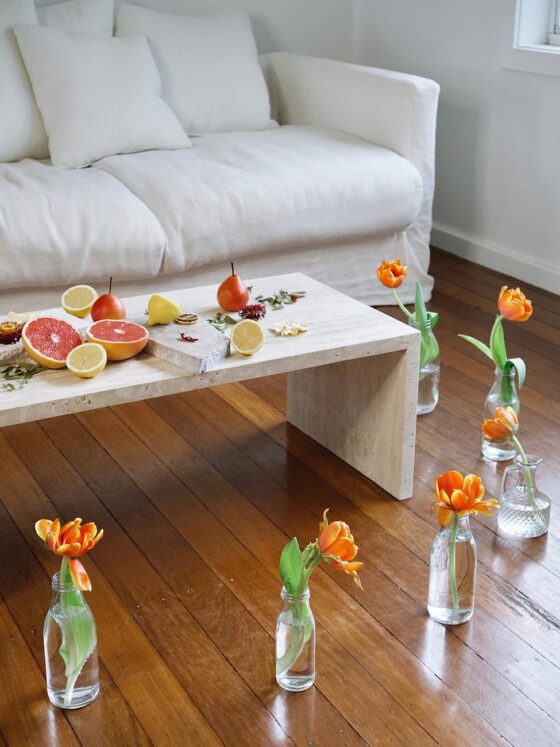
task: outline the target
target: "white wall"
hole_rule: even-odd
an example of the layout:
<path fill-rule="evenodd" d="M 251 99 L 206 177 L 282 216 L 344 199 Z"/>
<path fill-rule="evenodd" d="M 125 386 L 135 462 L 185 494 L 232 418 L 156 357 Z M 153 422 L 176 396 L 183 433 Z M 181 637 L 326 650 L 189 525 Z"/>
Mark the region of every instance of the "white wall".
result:
<path fill-rule="evenodd" d="M 163 12 L 178 13 L 199 13 L 218 7 L 235 7 L 245 9 L 251 16 L 260 52 L 281 51 L 289 51 L 320 56 L 328 56 L 338 59 L 349 59 L 351 47 L 350 29 L 351 25 L 351 12 L 354 0 L 128 0 L 131 4 L 143 6 Z M 36 6 L 54 4 L 61 0 L 36 0 Z M 115 0 L 116 7 L 120 6 L 121 0 Z"/>
<path fill-rule="evenodd" d="M 435 79 L 442 87 L 438 122 L 436 194 L 432 243 L 560 294 L 560 77 L 505 70 L 500 65 L 500 45 L 508 0 L 356 0 L 354 59 L 359 62 L 418 74 Z"/>

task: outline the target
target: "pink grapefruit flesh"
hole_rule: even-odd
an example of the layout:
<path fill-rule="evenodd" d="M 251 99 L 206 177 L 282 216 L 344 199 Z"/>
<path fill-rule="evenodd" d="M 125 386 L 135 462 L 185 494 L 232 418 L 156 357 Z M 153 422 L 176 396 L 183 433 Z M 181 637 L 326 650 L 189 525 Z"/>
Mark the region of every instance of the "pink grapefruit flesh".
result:
<path fill-rule="evenodd" d="M 136 323 L 123 320 L 101 320 L 91 325 L 87 331 L 88 341 L 100 344 L 105 348 L 108 360 L 115 361 L 125 360 L 134 356 L 141 352 L 148 342 L 149 332 L 145 327 Z"/>
<path fill-rule="evenodd" d="M 70 351 L 82 343 L 82 339 L 78 332 L 68 323 L 59 319 L 48 317 L 41 317 L 28 321 L 24 326 L 22 332 L 22 342 L 28 354 L 34 361 L 47 368 L 64 368 L 66 359 Z"/>

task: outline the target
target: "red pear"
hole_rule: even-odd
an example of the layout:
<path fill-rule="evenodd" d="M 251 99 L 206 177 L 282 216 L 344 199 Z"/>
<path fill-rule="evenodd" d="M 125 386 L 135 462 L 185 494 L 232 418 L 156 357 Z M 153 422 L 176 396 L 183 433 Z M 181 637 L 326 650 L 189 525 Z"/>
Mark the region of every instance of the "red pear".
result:
<path fill-rule="evenodd" d="M 235 274 L 233 262 L 231 265 L 231 275 L 226 278 L 219 287 L 217 293 L 217 300 L 222 309 L 231 312 L 236 312 L 243 308 L 249 302 L 249 291 L 240 277 Z"/>
<path fill-rule="evenodd" d="M 94 303 L 91 310 L 91 316 L 94 322 L 102 320 L 122 320 L 126 318 L 126 309 L 124 303 L 118 297 L 111 293 L 112 283 L 112 276 L 109 285 L 109 292 L 100 296 Z"/>

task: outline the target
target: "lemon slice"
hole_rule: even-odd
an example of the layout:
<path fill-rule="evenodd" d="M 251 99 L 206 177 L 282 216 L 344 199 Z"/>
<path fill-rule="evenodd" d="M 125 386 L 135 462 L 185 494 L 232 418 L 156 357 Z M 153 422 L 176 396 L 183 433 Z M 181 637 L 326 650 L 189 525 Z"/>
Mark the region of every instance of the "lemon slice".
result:
<path fill-rule="evenodd" d="M 265 335 L 262 326 L 257 322 L 253 320 L 243 320 L 236 324 L 233 329 L 231 336 L 231 342 L 239 353 L 248 356 L 252 355 L 261 349 L 265 340 Z"/>
<path fill-rule="evenodd" d="M 66 290 L 61 297 L 61 304 L 65 311 L 70 314 L 79 318 L 83 318 L 89 314 L 94 303 L 98 296 L 97 292 L 91 286 L 85 285 L 76 285 Z"/>
<path fill-rule="evenodd" d="M 84 343 L 73 349 L 68 355 L 66 359 L 66 365 L 69 370 L 76 375 L 83 378 L 92 378 L 102 372 L 107 362 L 107 354 L 104 348 L 100 344 L 94 343 Z"/>

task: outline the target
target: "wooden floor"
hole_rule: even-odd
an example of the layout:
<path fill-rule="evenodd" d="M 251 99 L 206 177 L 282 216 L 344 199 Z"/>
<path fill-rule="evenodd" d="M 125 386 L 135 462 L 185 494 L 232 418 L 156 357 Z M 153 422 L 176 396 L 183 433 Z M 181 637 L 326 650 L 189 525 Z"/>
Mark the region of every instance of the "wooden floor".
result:
<path fill-rule="evenodd" d="M 455 335 L 460 331 L 486 339 L 494 316 L 497 291 L 507 278 L 436 251 L 431 268 L 437 283 L 431 307 L 442 313 L 437 332 L 443 356 L 440 404 L 434 414 L 419 419 L 414 499 L 401 504 L 285 423 L 285 379 L 265 379 L 3 429 L 0 440 L 0 741 L 9 745 L 242 745 L 460 745 L 515 745 L 537 747 L 560 744 L 560 301 L 556 296 L 525 286 L 536 307 L 530 323 L 506 326 L 510 354 L 524 357 L 529 370 L 522 396 L 522 433 L 527 449 L 544 457 L 539 485 L 554 501 L 549 536 L 529 541 L 510 541 L 497 536 L 493 518 L 473 522 L 479 553 L 477 608 L 472 622 L 449 630 L 429 620 L 426 613 L 428 556 L 436 525 L 430 511 L 435 476 L 450 468 L 481 473 L 490 495 L 498 492 L 502 468 L 479 458 L 481 411 L 493 374 L 489 361 Z M 89 518 L 105 529 L 106 537 L 86 561 L 94 589 L 89 600 L 98 623 L 102 691 L 97 702 L 85 710 L 64 713 L 49 706 L 45 693 L 42 628 L 56 562 L 33 533 L 35 519 L 56 516 Z M 279 607 L 278 557 L 286 540 L 296 534 L 302 543 L 315 538 L 322 509 L 329 506 L 331 519 L 344 518 L 354 531 L 365 563 L 362 593 L 340 572 L 320 569 L 314 575 L 310 592 L 318 629 L 317 687 L 296 696 L 279 691 L 274 680 L 274 626 Z"/>

